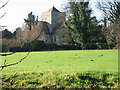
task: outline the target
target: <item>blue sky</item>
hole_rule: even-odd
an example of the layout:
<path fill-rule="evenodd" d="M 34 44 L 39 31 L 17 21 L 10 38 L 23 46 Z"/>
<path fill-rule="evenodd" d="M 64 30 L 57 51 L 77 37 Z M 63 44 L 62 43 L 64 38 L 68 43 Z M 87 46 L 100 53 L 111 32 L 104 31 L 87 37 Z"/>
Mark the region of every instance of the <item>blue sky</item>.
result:
<path fill-rule="evenodd" d="M 0 10 L 0 17 L 3 13 L 4 15 L 4 12 L 8 12 L 7 13 L 1 20 L 0 18 L 0 26 L 2 25 L 7 26 L 6 28 L 11 31 L 13 31 L 18 27 L 22 27 L 24 24 L 24 18 L 27 18 L 28 12 L 29 14 L 32 10 L 34 14 L 39 16 L 40 18 L 41 12 L 42 12 L 46 11 L 52 7 L 54 5 L 58 10 L 62 11 L 62 9 L 65 2 L 66 4 L 67 0 L 9 0 L 9 2 L 5 7 Z M 96 8 L 95 10 L 94 4 L 96 0 L 91 0 L 93 1 L 89 3 L 92 3 L 92 6 L 90 7 L 93 7 L 95 12 L 93 14 L 97 16 L 97 18 L 100 18 L 101 15 L 100 10 L 99 12 Z M 7 1 L 8 0 L 0 0 L 0 6 Z"/>

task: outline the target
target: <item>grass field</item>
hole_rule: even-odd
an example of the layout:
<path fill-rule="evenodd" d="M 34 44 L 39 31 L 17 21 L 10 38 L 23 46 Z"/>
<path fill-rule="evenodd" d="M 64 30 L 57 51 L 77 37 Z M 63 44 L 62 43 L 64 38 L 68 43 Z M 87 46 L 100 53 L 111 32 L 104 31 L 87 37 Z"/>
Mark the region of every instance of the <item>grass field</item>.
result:
<path fill-rule="evenodd" d="M 118 70 L 118 51 L 116 50 L 72 50 L 74 51 L 70 50 L 72 51 L 53 51 L 35 52 L 31 52 L 29 56 L 23 61 L 17 65 L 9 67 L 6 68 L 2 70 L 2 74 L 10 74 L 18 72 L 38 72 L 55 71 L 65 73 L 83 72 L 90 71 L 94 71 L 117 72 Z M 8 56 L 2 57 L 3 60 L 7 59 L 7 64 L 18 61 L 19 60 L 27 54 L 27 52 L 19 52 L 14 54 L 10 56 Z"/>
<path fill-rule="evenodd" d="M 69 51 L 55 51 L 35 52 L 31 52 L 29 56 L 23 61 L 17 65 L 9 67 L 6 68 L 2 70 L 2 87 L 5 88 L 35 88 L 42 88 L 50 90 L 53 90 L 49 88 L 58 89 L 60 89 L 65 90 L 69 88 L 75 89 L 82 88 L 100 89 L 101 88 L 118 88 L 118 72 L 117 74 L 118 68 L 118 51 L 116 50 L 73 50 Z M 5 63 L 9 64 L 15 62 L 19 60 L 27 54 L 27 52 L 19 52 L 9 56 L 2 57 L 4 61 L 6 58 L 7 62 Z"/>

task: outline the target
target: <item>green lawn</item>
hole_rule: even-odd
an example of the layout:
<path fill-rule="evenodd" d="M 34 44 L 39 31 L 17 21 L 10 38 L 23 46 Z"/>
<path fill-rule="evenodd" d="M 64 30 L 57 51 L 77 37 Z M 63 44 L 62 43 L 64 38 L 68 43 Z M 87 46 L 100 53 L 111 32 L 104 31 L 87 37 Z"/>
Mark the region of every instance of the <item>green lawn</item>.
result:
<path fill-rule="evenodd" d="M 5 74 L 11 74 L 17 72 L 39 72 L 54 71 L 68 73 L 80 72 L 93 71 L 98 71 L 113 72 L 117 72 L 118 70 L 118 51 L 116 50 L 72 50 L 70 51 L 53 51 L 35 52 L 31 52 L 29 56 L 23 61 L 17 65 L 9 67 L 6 68 L 2 70 L 2 73 Z M 6 63 L 8 64 L 12 62 L 15 62 L 19 60 L 27 54 L 27 52 L 20 52 L 13 54 L 14 55 L 4 57 L 3 55 L 2 59 L 5 60 L 6 58 L 7 62 Z"/>

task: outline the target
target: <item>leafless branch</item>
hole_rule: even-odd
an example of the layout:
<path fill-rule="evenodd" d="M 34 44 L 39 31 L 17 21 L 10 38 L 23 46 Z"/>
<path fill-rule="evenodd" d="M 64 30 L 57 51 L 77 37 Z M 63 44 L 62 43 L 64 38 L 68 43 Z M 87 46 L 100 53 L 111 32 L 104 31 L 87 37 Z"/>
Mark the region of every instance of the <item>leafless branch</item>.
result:
<path fill-rule="evenodd" d="M 0 9 L 1 9 L 7 5 L 9 1 L 9 0 L 4 4 L 0 7 Z"/>
<path fill-rule="evenodd" d="M 4 4 L 0 7 L 1 10 L 3 7 L 4 7 L 8 4 L 9 0 Z M 6 15 L 6 11 L 0 18 L 0 19 Z"/>
<path fill-rule="evenodd" d="M 6 65 L 6 60 L 5 58 L 4 65 Z"/>
<path fill-rule="evenodd" d="M 8 54 L 4 53 L 6 54 L 0 54 L 0 56 L 6 56 L 14 54 L 16 52 L 12 52 Z"/>
<path fill-rule="evenodd" d="M 25 56 L 18 61 L 14 63 L 10 64 L 7 64 L 6 66 L 6 60 L 5 60 L 3 65 L 0 66 L 1 69 L 0 70 L 2 70 L 6 67 L 7 67 L 19 64 L 21 62 L 25 59 L 27 58 L 31 51 L 30 49 L 29 51 L 26 56 Z M 36 41 L 38 41 L 36 40 L 40 37 L 42 30 L 39 35 L 32 41 L 31 40 L 30 45 L 34 43 Z M 14 54 L 16 52 L 13 52 L 9 54 L 1 54 L 1 56 L 5 56 Z M 41 48 L 43 45 L 42 43 Z M 45 42 L 46 42 L 46 41 L 45 40 Z"/>
<path fill-rule="evenodd" d="M 7 64 L 6 66 L 5 62 L 6 64 L 6 60 L 4 61 L 4 65 L 0 66 L 1 70 L 5 68 L 6 67 L 7 67 L 19 64 L 21 62 L 25 59 L 27 58 L 30 53 L 29 51 L 26 56 L 22 58 L 18 61 L 14 63 L 10 64 Z"/>
<path fill-rule="evenodd" d="M 6 11 L 0 18 L 0 19 L 6 15 Z"/>

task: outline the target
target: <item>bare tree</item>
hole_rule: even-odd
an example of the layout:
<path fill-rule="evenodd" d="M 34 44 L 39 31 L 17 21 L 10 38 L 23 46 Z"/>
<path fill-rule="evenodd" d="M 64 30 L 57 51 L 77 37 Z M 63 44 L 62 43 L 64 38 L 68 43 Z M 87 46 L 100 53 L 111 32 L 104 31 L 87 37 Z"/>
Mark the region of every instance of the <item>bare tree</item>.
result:
<path fill-rule="evenodd" d="M 108 44 L 110 44 L 114 46 L 116 49 L 118 46 L 118 39 L 119 33 L 118 33 L 120 29 L 120 2 L 119 2 L 115 0 L 108 0 L 104 1 L 99 1 L 97 4 L 98 8 L 102 11 L 104 15 L 104 19 L 102 21 L 104 25 L 103 26 L 103 31 L 106 36 Z"/>

